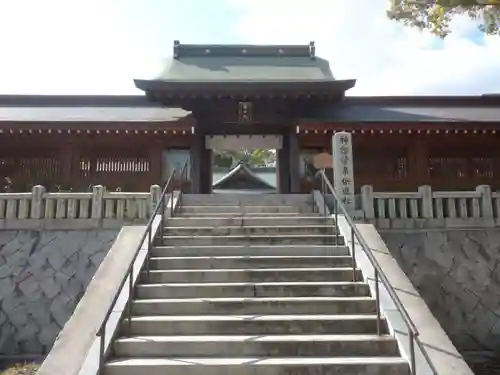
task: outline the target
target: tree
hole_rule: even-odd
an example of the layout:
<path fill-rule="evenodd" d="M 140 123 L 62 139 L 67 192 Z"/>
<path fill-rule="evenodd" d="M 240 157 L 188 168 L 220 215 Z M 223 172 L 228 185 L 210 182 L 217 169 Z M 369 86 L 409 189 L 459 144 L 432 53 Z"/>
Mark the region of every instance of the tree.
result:
<path fill-rule="evenodd" d="M 430 30 L 433 34 L 443 38 L 450 34 L 450 23 L 453 17 L 457 15 L 464 14 L 473 20 L 477 20 L 479 24 L 478 28 L 485 33 L 489 35 L 500 35 L 500 0 L 436 0 L 432 1 L 426 0 L 391 0 L 391 9 L 387 12 L 388 18 L 402 22 L 406 25 L 417 28 Z"/>
<path fill-rule="evenodd" d="M 234 168 L 237 164 L 241 162 L 253 167 L 261 167 L 274 165 L 276 158 L 274 150 L 259 149 L 247 150 L 245 149 L 236 151 L 232 150 L 218 151 L 214 152 L 214 165 L 221 167 L 227 167 Z"/>

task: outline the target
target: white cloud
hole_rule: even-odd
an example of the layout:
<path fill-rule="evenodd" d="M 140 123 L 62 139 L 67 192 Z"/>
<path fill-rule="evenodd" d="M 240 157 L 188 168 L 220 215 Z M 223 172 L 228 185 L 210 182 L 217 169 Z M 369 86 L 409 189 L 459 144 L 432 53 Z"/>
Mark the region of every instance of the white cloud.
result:
<path fill-rule="evenodd" d="M 158 45 L 158 35 L 169 41 L 175 38 L 175 24 L 172 20 L 173 14 L 154 14 L 158 7 L 149 0 L 97 0 L 73 1 L 63 0 L 1 0 L 0 5 L 0 93 L 61 94 L 121 94 L 140 93 L 134 88 L 133 79 L 138 73 L 157 68 L 154 58 L 167 50 L 170 45 Z M 161 25 L 162 29 L 158 30 L 157 25 Z M 163 0 L 167 5 L 171 1 Z"/>
<path fill-rule="evenodd" d="M 210 6 L 202 9 L 198 0 L 50 0 L 0 0 L 0 93 L 84 94 L 89 93 L 141 93 L 134 89 L 132 78 L 146 76 L 158 70 L 162 58 L 170 54 L 173 39 L 191 43 L 202 40 L 215 43 L 236 42 L 267 43 L 307 43 L 311 40 L 317 41 L 317 53 L 330 60 L 332 70 L 337 78 L 357 78 L 358 82 L 352 94 L 378 95 L 431 94 L 479 94 L 485 92 L 500 92 L 500 37 L 486 37 L 480 46 L 467 39 L 474 30 L 473 22 L 461 17 L 455 21 L 453 34 L 442 43 L 437 43 L 432 36 L 387 20 L 385 13 L 387 0 L 310 0 L 306 1 L 274 0 L 211 0 Z M 228 2 L 237 12 L 228 12 Z"/>
<path fill-rule="evenodd" d="M 482 44 L 476 44 L 468 37 L 475 31 L 475 24 L 462 16 L 453 22 L 453 34 L 441 42 L 429 34 L 405 27 L 386 18 L 387 0 L 319 0 L 297 1 L 275 0 L 228 0 L 231 5 L 239 10 L 240 17 L 233 31 L 247 43 L 308 43 L 311 39 L 316 41 L 318 55 L 327 59 L 336 78 L 358 78 L 357 86 L 349 92 L 358 95 L 389 95 L 436 94 L 461 95 L 500 92 L 500 37 L 484 37 Z"/>

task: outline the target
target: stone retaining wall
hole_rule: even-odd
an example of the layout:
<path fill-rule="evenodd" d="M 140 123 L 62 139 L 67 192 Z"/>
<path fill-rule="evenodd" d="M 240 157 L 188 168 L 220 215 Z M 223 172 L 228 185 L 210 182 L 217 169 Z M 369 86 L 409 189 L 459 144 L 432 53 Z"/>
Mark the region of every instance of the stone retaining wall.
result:
<path fill-rule="evenodd" d="M 57 335 L 71 315 L 94 273 L 116 238 L 118 230 L 101 230 L 41 231 L 32 230 L 0 231 L 0 355 L 29 354 L 45 354 L 50 349 Z"/>
<path fill-rule="evenodd" d="M 393 255 L 426 302 L 437 319 L 459 350 L 463 351 L 488 349 L 493 350 L 500 347 L 500 229 L 488 230 L 442 230 L 412 231 L 380 230 L 380 233 Z"/>

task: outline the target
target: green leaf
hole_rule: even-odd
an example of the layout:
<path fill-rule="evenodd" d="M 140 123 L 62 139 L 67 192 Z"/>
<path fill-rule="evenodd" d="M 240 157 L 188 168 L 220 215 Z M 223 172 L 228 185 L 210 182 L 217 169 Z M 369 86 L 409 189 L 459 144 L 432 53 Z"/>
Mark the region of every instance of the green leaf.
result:
<path fill-rule="evenodd" d="M 428 30 L 435 35 L 444 38 L 450 34 L 450 23 L 454 16 L 462 14 L 467 16 L 472 20 L 478 21 L 478 29 L 489 35 L 500 35 L 500 6 L 496 5 L 478 5 L 477 0 L 438 0 L 435 4 L 429 5 L 415 4 L 410 1 L 398 1 L 394 0 L 391 8 L 387 13 L 389 19 L 401 22 L 406 25 L 424 30 Z M 488 0 L 490 4 L 500 4 L 500 0 Z"/>

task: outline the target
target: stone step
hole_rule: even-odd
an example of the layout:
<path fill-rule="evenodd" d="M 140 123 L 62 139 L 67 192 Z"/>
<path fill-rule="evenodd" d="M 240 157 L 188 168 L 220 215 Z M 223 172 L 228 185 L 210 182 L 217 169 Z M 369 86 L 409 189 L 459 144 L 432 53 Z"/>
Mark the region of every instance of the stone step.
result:
<path fill-rule="evenodd" d="M 316 314 L 374 314 L 376 310 L 376 301 L 370 297 L 273 297 L 247 298 L 192 298 L 170 299 L 144 299 L 134 300 L 132 304 L 132 315 L 210 315 L 233 314 L 306 314 L 314 312 Z"/>
<path fill-rule="evenodd" d="M 158 270 L 179 269 L 214 269 L 251 268 L 304 267 L 316 267 L 320 266 L 331 267 L 350 267 L 353 263 L 352 257 L 348 256 L 250 256 L 234 255 L 232 256 L 211 256 L 181 257 L 152 257 L 150 260 L 150 269 Z"/>
<path fill-rule="evenodd" d="M 236 255 L 257 256 L 341 256 L 345 256 L 350 254 L 348 246 L 324 245 L 258 245 L 230 246 L 226 245 L 214 246 L 199 246 L 181 245 L 179 246 L 155 246 L 151 251 L 151 256 L 156 257 L 163 257 L 202 256 L 232 256 Z"/>
<path fill-rule="evenodd" d="M 175 316 L 162 315 L 156 316 L 133 316 L 130 328 L 127 320 L 122 322 L 121 330 L 122 334 L 143 335 L 186 335 L 243 334 L 263 335 L 268 334 L 307 334 L 313 332 L 317 334 L 377 334 L 377 320 L 376 315 L 297 315 L 259 315 L 229 315 Z M 388 334 L 388 328 L 385 318 L 381 317 L 381 333 Z"/>
<path fill-rule="evenodd" d="M 307 212 L 312 213 L 312 205 L 252 205 L 242 206 L 238 205 L 234 206 L 226 205 L 223 206 L 219 205 L 208 206 L 210 205 L 193 206 L 181 205 L 178 211 L 184 214 L 199 213 L 225 213 L 229 214 L 252 213 L 303 213 Z"/>
<path fill-rule="evenodd" d="M 328 233 L 329 234 L 334 234 L 338 233 L 337 228 L 333 225 L 327 225 L 325 221 L 325 225 L 293 225 L 281 226 L 275 225 L 261 226 L 217 226 L 195 227 L 191 226 L 185 227 L 166 227 L 164 230 L 164 234 L 170 236 L 187 236 L 200 235 L 205 236 L 210 235 L 214 236 L 241 235 L 251 235 L 255 234 L 266 235 L 285 234 L 289 233 L 297 235 L 316 234 Z"/>
<path fill-rule="evenodd" d="M 143 299 L 181 298 L 248 297 L 291 297 L 324 296 L 328 297 L 369 296 L 370 292 L 368 284 L 360 282 L 265 282 L 260 283 L 207 283 L 141 284 L 136 287 L 136 298 Z"/>
<path fill-rule="evenodd" d="M 358 357 L 397 356 L 399 352 L 397 342 L 392 336 L 362 335 L 223 335 L 209 336 L 205 335 L 195 336 L 157 336 L 143 336 L 121 337 L 114 341 L 113 348 L 116 357 L 174 357 L 193 356 L 216 357 L 222 355 L 226 357 L 256 356 L 269 357 L 291 357 L 295 356 L 306 357 Z"/>
<path fill-rule="evenodd" d="M 283 205 L 312 204 L 313 200 L 311 194 L 242 194 L 219 193 L 215 194 L 182 194 L 182 203 L 189 206 L 212 205 L 256 205 Z"/>
<path fill-rule="evenodd" d="M 273 245 L 277 244 L 284 245 L 299 245 L 345 245 L 344 238 L 341 236 L 326 234 L 280 234 L 271 235 L 265 234 L 237 235 L 222 235 L 218 236 L 208 235 L 182 236 L 180 235 L 176 236 L 172 235 L 163 237 L 163 245 L 178 246 L 183 246 L 187 245 L 196 246 L 225 245 L 239 245 L 252 244 Z"/>
<path fill-rule="evenodd" d="M 300 212 L 296 210 L 292 212 L 228 212 L 224 211 L 218 212 L 193 212 L 187 213 L 180 211 L 175 212 L 175 217 L 182 218 L 199 218 L 210 217 L 233 218 L 250 218 L 261 217 L 284 218 L 297 218 L 307 216 L 311 216 L 315 215 L 311 212 Z"/>
<path fill-rule="evenodd" d="M 306 357 L 276 358 L 246 357 L 240 358 L 127 358 L 111 360 L 104 367 L 103 375 L 154 375 L 230 375 L 274 375 L 297 374 L 346 375 L 410 375 L 409 363 L 401 357 L 367 357 L 363 358 L 341 357 L 322 357 L 318 358 Z"/>
<path fill-rule="evenodd" d="M 260 216 L 256 215 L 254 216 L 230 216 L 226 217 L 216 216 L 201 216 L 197 217 L 183 216 L 175 216 L 171 218 L 168 218 L 166 222 L 169 227 L 205 227 L 210 226 L 214 227 L 227 226 L 282 226 L 305 225 L 333 225 L 333 219 L 320 216 L 300 216 L 292 215 L 294 216 Z"/>
<path fill-rule="evenodd" d="M 299 282 L 304 280 L 311 281 L 353 281 L 353 271 L 352 267 L 293 268 L 286 268 L 275 268 L 257 269 L 253 268 L 247 269 L 187 269 L 165 270 L 151 270 L 148 277 L 146 272 L 143 273 L 141 278 L 142 282 L 151 283 L 192 283 L 205 282 L 209 283 L 238 282 L 283 282 L 292 281 Z M 358 268 L 356 271 L 356 281 L 363 281 L 361 272 Z"/>

